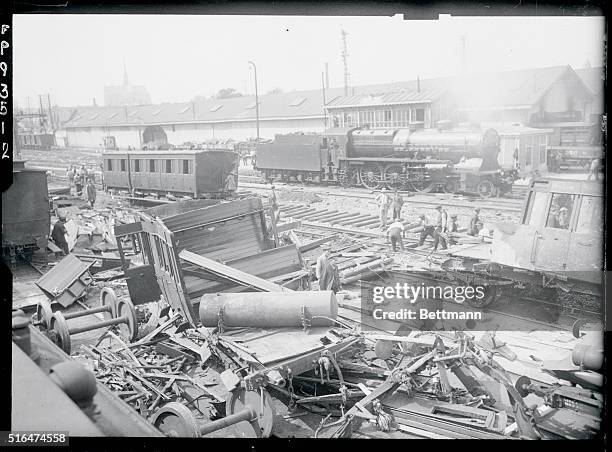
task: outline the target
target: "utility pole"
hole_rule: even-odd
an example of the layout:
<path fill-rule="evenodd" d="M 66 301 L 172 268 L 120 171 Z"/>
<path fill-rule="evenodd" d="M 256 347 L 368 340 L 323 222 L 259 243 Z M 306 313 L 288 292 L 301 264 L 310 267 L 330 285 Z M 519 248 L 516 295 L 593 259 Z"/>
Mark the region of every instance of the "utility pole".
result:
<path fill-rule="evenodd" d="M 247 62 L 252 66 L 254 70 L 255 90 L 255 99 L 256 115 L 256 119 L 257 137 L 256 150 L 257 150 L 259 143 L 260 139 L 259 116 L 259 105 L 258 90 L 257 75 L 257 71 L 255 63 L 251 61 Z"/>
<path fill-rule="evenodd" d="M 54 122 L 52 109 L 51 106 L 50 95 L 48 92 L 47 97 L 49 114 L 49 118 L 51 126 L 53 132 L 55 132 L 55 126 Z"/>
<path fill-rule="evenodd" d="M 325 81 L 324 74 L 322 71 L 321 75 L 322 83 L 323 106 L 324 118 L 324 127 L 327 128 L 326 111 L 325 107 L 326 105 L 325 85 Z"/>
<path fill-rule="evenodd" d="M 44 123 L 44 116 L 45 118 L 43 106 L 42 95 L 39 95 L 40 112 L 39 121 L 41 127 L 44 127 L 44 131 L 45 133 L 47 132 L 46 127 Z"/>
<path fill-rule="evenodd" d="M 348 70 L 348 55 L 346 35 L 347 37 L 348 33 L 343 29 L 341 29 L 342 45 L 342 55 L 344 70 L 344 96 L 348 96 L 349 73 Z"/>

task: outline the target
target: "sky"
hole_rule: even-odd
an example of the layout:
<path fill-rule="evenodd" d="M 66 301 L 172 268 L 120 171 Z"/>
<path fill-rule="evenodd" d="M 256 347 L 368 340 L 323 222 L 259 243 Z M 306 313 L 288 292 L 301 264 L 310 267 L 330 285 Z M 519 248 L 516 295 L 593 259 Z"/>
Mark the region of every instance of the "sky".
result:
<path fill-rule="evenodd" d="M 321 88 L 321 75 L 328 63 L 330 87 L 343 87 L 343 74 L 341 29 L 347 31 L 349 86 L 459 75 L 464 70 L 466 74 L 562 65 L 582 68 L 587 62 L 594 67 L 603 65 L 604 17 L 454 17 L 441 15 L 439 20 L 405 21 L 401 17 L 225 16 L 135 15 L 14 15 L 13 20 L 13 74 L 14 98 L 19 106 L 38 102 L 38 95 L 49 93 L 53 105 L 68 106 L 103 104 L 104 85 L 122 84 L 124 60 L 131 84 L 146 86 L 154 103 L 188 101 L 196 96 L 210 97 L 223 88 L 233 88 L 244 94 L 254 94 L 254 74 L 247 61 L 254 61 L 257 67 L 258 89 L 260 94 L 279 88 L 284 91 Z"/>

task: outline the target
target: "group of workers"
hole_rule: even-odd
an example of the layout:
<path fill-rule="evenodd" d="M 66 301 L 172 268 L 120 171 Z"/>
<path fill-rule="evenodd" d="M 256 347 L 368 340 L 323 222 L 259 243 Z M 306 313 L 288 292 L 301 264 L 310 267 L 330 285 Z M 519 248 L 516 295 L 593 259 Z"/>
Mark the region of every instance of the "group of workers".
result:
<path fill-rule="evenodd" d="M 95 176 L 93 171 L 87 169 L 87 167 L 83 164 L 79 170 L 76 165 L 71 165 L 67 171 L 67 177 L 69 184 L 71 193 L 75 194 L 77 196 L 82 196 L 84 187 L 89 204 L 93 209 L 96 199 Z"/>
<path fill-rule="evenodd" d="M 404 201 L 401 194 L 395 191 L 391 197 L 384 187 L 376 200 L 379 207 L 381 230 L 386 230 L 387 241 L 391 244 L 393 251 L 404 250 L 403 238 L 406 232 L 420 232 L 418 247 L 422 246 L 429 235 L 433 238 L 433 251 L 437 250 L 439 245 L 442 249 L 447 249 L 448 245 L 453 245 L 455 242 L 451 234 L 458 231 L 457 214 L 449 215 L 445 208 L 440 205 L 436 206 L 436 217 L 433 223 L 425 214 L 421 214 L 415 222 L 405 225 L 401 217 L 401 212 Z M 476 208 L 470 222 L 467 233 L 476 237 L 483 225 L 479 215 L 480 209 Z M 393 222 L 387 227 L 388 212 L 392 208 Z"/>
<path fill-rule="evenodd" d="M 79 169 L 77 165 L 71 165 L 68 169 L 66 174 L 70 189 L 70 193 L 79 197 L 83 195 L 83 187 L 85 187 L 85 192 L 89 204 L 92 209 L 95 205 L 96 199 L 95 176 L 93 172 L 83 165 Z M 52 240 L 62 251 L 65 255 L 69 254 L 69 248 L 66 237 L 68 233 L 65 225 L 67 220 L 64 216 L 60 216 L 58 221 L 54 224 L 51 235 Z"/>

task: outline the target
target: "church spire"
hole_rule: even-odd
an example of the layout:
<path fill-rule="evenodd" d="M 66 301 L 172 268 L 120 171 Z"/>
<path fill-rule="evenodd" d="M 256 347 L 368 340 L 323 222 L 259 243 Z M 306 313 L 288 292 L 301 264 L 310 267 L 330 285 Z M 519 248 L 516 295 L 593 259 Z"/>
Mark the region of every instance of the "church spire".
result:
<path fill-rule="evenodd" d="M 124 75 L 123 78 L 123 83 L 126 87 L 129 84 L 128 79 L 127 69 L 126 66 L 125 59 L 124 57 L 123 62 Z"/>

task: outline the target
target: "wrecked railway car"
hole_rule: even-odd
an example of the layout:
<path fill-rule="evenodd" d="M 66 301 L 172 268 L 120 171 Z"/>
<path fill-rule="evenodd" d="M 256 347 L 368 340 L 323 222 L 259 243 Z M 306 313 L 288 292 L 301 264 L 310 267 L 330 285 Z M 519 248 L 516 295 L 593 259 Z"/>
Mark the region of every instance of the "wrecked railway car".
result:
<path fill-rule="evenodd" d="M 218 203 L 211 200 L 193 200 L 153 208 L 139 214 L 139 222 L 114 227 L 120 254 L 124 260 L 126 246 L 131 246 L 140 256 L 141 265 L 124 265 L 130 297 L 135 304 L 163 300 L 193 328 L 202 326 L 202 316 L 212 313 L 217 320 L 216 354 L 233 376 L 224 382 L 233 395 L 227 406 L 244 406 L 247 400 L 261 401 L 267 414 L 259 419 L 257 435 L 269 436 L 272 426 L 268 396 L 264 389 L 268 384 L 284 387 L 293 377 L 313 368 L 313 364 L 324 355 L 348 350 L 362 340 L 348 334 L 330 333 L 330 327 L 334 327 L 337 307 L 333 292 L 302 292 L 296 297 L 290 296 L 294 289 L 307 288 L 309 272 L 305 270 L 299 250 L 295 245 L 279 246 L 270 235 L 264 208 L 259 197 Z M 242 291 L 259 292 L 279 292 L 290 297 L 279 312 L 277 304 L 259 304 L 269 327 L 263 329 L 241 328 L 237 331 L 224 331 L 236 315 L 228 303 L 212 306 L 202 304 L 212 302 L 207 294 L 222 294 Z M 155 424 L 163 430 L 169 415 L 185 427 L 194 424 L 176 407 L 169 407 L 154 417 L 161 420 Z M 197 435 L 195 430 L 187 436 Z"/>
<path fill-rule="evenodd" d="M 226 196 L 235 192 L 238 184 L 238 153 L 226 149 L 202 150 L 163 151 L 159 150 L 120 152 L 116 151 L 108 151 L 103 154 L 104 181 L 107 188 L 130 192 L 136 195 L 153 194 L 172 194 L 197 198 L 217 198 Z"/>
<path fill-rule="evenodd" d="M 105 436 L 128 437 L 161 437 L 160 432 L 144 419 L 131 407 L 105 386 L 97 382 L 93 373 L 85 368 L 63 351 L 41 332 L 30 324 L 21 311 L 13 311 L 13 341 L 12 345 L 11 424 L 11 431 L 44 431 L 57 438 L 52 442 L 67 443 L 69 438 L 59 442 L 60 434 L 66 434 L 71 437 L 101 437 Z"/>
<path fill-rule="evenodd" d="M 546 299 L 557 300 L 557 288 L 563 292 L 586 294 L 593 297 L 592 303 L 599 311 L 601 304 L 603 273 L 603 221 L 604 203 L 602 185 L 597 181 L 583 181 L 548 178 L 542 178 L 531 181 L 521 215 L 520 224 L 506 223 L 496 223 L 492 243 L 481 243 L 453 253 L 451 258 L 443 266 L 452 274 L 460 278 L 477 279 L 491 288 L 489 295 L 483 300 L 488 305 L 504 292 L 520 288 L 547 290 Z"/>
<path fill-rule="evenodd" d="M 13 183 L 2 195 L 2 238 L 3 256 L 10 256 L 10 260 L 14 262 L 16 254 L 28 253 L 37 248 L 43 249 L 47 246 L 47 242 L 50 232 L 50 211 L 46 171 L 26 167 L 24 161 L 13 161 Z"/>

